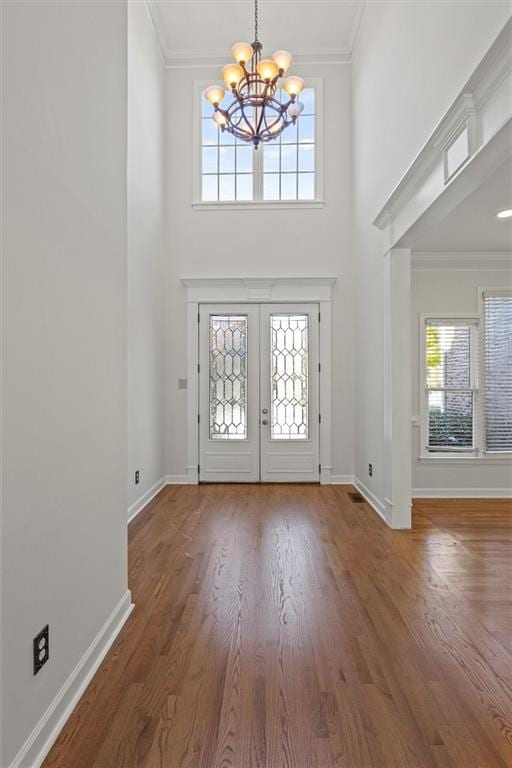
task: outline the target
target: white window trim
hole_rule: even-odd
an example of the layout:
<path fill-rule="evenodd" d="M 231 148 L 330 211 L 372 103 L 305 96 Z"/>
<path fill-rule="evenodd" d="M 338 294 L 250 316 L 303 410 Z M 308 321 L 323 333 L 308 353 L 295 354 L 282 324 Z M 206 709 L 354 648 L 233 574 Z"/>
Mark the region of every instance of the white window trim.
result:
<path fill-rule="evenodd" d="M 202 127 L 201 96 L 206 87 L 212 84 L 212 81 L 194 81 L 193 94 L 193 119 L 194 123 L 193 138 L 193 193 L 192 208 L 198 211 L 217 210 L 298 209 L 316 209 L 325 207 L 324 194 L 324 131 L 323 108 L 323 77 L 307 77 L 306 86 L 315 88 L 315 200 L 299 200 L 267 201 L 263 200 L 243 201 L 201 201 L 202 185 L 201 163 Z M 260 152 L 261 148 L 255 151 Z"/>
<path fill-rule="evenodd" d="M 444 463 L 449 459 L 457 462 L 471 460 L 479 457 L 481 452 L 478 440 L 481 430 L 480 416 L 481 410 L 480 370 L 476 372 L 477 376 L 475 386 L 470 388 L 474 390 L 473 411 L 473 448 L 447 451 L 438 450 L 428 451 L 428 421 L 426 375 L 426 362 L 425 329 L 427 320 L 467 321 L 475 325 L 475 332 L 479 334 L 480 317 L 476 314 L 456 313 L 420 313 L 420 338 L 420 454 L 419 459 L 433 461 L 440 460 Z M 476 344 L 480 342 L 477 337 Z"/>
<path fill-rule="evenodd" d="M 413 425 L 420 427 L 420 452 L 418 458 L 419 463 L 446 464 L 454 464 L 463 465 L 469 462 L 479 462 L 497 465 L 509 465 L 512 460 L 512 452 L 491 452 L 485 450 L 485 423 L 484 400 L 485 379 L 484 336 L 483 328 L 484 316 L 483 296 L 485 292 L 493 292 L 497 295 L 512 295 L 512 291 L 506 289 L 486 288 L 479 287 L 477 291 L 478 303 L 478 314 L 472 313 L 423 313 L 419 314 L 420 354 L 420 381 L 419 418 L 413 421 Z M 473 425 L 474 443 L 474 449 L 461 451 L 428 451 L 427 447 L 428 439 L 428 419 L 425 381 L 426 375 L 425 325 L 427 319 L 465 320 L 477 323 L 477 341 L 479 353 L 479 369 L 477 377 L 474 404 L 474 421 Z"/>

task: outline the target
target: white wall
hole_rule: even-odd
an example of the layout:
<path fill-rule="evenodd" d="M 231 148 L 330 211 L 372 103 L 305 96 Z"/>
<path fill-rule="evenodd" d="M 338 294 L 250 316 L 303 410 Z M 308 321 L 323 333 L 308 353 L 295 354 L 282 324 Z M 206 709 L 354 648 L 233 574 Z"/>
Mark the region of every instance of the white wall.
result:
<path fill-rule="evenodd" d="M 413 271 L 411 283 L 412 297 L 412 410 L 414 416 L 420 416 L 420 314 L 479 314 L 478 288 L 509 288 L 512 284 L 512 271 L 476 269 L 449 271 Z M 420 429 L 414 425 L 412 439 L 412 466 L 413 494 L 426 495 L 498 495 L 512 488 L 512 462 L 503 458 L 467 460 L 463 461 L 449 460 L 443 464 L 440 460 L 420 462 Z"/>
<path fill-rule="evenodd" d="M 2 2 L 3 172 L 2 290 L 3 414 L 3 526 L 2 559 L 3 587 L 2 648 L 3 748 L 0 765 L 8 766 L 117 604 L 127 595 L 126 490 L 126 3 L 56 2 Z M 32 673 L 32 638 L 48 622 L 50 626 L 51 659 L 35 678 Z"/>
<path fill-rule="evenodd" d="M 149 493 L 164 474 L 164 249 L 165 144 L 164 123 L 164 68 L 145 5 L 141 2 L 128 4 L 128 304 L 128 515 L 138 511 L 137 500 Z M 140 471 L 140 483 L 135 485 L 135 470 Z"/>
<path fill-rule="evenodd" d="M 353 474 L 353 270 L 351 246 L 350 66 L 333 64 L 328 66 L 301 65 L 295 68 L 305 79 L 325 75 L 323 124 L 325 209 L 260 210 L 193 210 L 193 133 L 199 128 L 193 124 L 194 81 L 216 81 L 219 76 L 219 69 L 167 70 L 168 201 L 168 234 L 167 241 L 168 275 L 166 285 L 168 338 L 166 343 L 168 376 L 167 394 L 166 461 L 167 474 L 183 478 L 186 471 L 186 391 L 178 389 L 178 378 L 186 378 L 186 293 L 179 280 L 184 277 L 207 277 L 338 276 L 333 296 L 334 374 L 333 393 L 333 474 L 339 475 Z"/>
<path fill-rule="evenodd" d="M 356 378 L 357 384 L 355 472 L 380 502 L 384 501 L 385 477 L 383 391 L 383 350 L 384 282 L 381 233 L 371 226 L 375 216 L 501 29 L 510 14 L 510 4 L 497 2 L 447 2 L 438 3 L 392 2 L 369 3 L 353 61 L 353 138 L 354 210 L 354 255 L 357 268 L 356 315 Z M 368 477 L 368 462 L 373 463 L 373 478 Z"/>

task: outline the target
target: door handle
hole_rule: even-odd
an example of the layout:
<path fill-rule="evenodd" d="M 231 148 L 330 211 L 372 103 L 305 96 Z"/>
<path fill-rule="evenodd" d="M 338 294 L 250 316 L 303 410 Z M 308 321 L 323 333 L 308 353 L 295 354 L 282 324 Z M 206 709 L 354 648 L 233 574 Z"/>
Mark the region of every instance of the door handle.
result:
<path fill-rule="evenodd" d="M 261 424 L 266 426 L 269 423 L 268 420 L 265 419 L 261 421 Z"/>

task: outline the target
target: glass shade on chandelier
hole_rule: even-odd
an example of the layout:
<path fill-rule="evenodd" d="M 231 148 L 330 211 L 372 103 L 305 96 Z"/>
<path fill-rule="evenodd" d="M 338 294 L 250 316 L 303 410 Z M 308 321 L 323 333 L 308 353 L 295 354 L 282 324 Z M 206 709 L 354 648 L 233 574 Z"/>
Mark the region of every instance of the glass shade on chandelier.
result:
<path fill-rule="evenodd" d="M 293 63 L 292 55 L 284 50 L 277 50 L 270 58 L 262 59 L 262 46 L 258 39 L 258 0 L 255 0 L 255 41 L 251 44 L 244 42 L 235 43 L 231 50 L 234 62 L 225 66 L 222 70 L 222 76 L 226 89 L 217 85 L 211 85 L 204 91 L 204 96 L 214 109 L 213 120 L 222 130 L 230 133 L 240 140 L 252 143 L 256 149 L 260 143 L 270 141 L 278 137 L 288 126 L 295 124 L 304 108 L 298 97 L 304 87 L 304 81 L 300 77 L 293 75 L 281 80 Z M 226 96 L 226 90 L 232 98 L 227 105 L 223 106 Z M 278 98 L 278 92 L 282 94 L 282 98 Z"/>

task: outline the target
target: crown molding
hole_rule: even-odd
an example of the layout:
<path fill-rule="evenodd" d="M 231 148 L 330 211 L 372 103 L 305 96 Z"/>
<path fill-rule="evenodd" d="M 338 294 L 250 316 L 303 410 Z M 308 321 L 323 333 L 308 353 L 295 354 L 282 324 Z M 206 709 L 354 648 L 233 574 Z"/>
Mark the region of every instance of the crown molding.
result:
<path fill-rule="evenodd" d="M 351 61 L 353 57 L 360 38 L 363 23 L 369 6 L 368 0 L 364 0 L 358 3 L 355 14 L 349 41 L 348 47 L 351 53 Z"/>
<path fill-rule="evenodd" d="M 166 69 L 222 67 L 226 62 L 226 49 L 172 49 L 168 44 L 165 32 L 165 26 L 160 15 L 157 3 L 153 0 L 144 0 L 154 34 L 162 60 Z M 357 42 L 364 16 L 368 6 L 368 0 L 363 0 L 357 4 L 348 45 L 334 48 L 323 47 L 306 49 L 294 53 L 294 63 L 299 65 L 310 64 L 350 64 L 352 60 L 352 52 Z"/>
<path fill-rule="evenodd" d="M 160 55 L 164 68 L 166 64 L 166 53 L 167 45 L 164 30 L 163 22 L 162 22 L 158 8 L 154 0 L 144 0 L 144 4 L 146 8 L 154 36 Z"/>
<path fill-rule="evenodd" d="M 162 64 L 165 68 L 165 57 L 163 51 L 162 43 L 159 35 L 159 31 L 157 26 L 155 20 L 153 13 L 150 7 L 152 4 L 152 0 L 145 0 L 144 5 L 147 14 L 148 20 L 158 53 Z M 157 13 L 156 8 L 153 12 Z"/>
<path fill-rule="evenodd" d="M 202 68 L 214 67 L 219 69 L 226 64 L 226 50 L 216 49 L 207 50 L 203 49 L 185 49 L 168 52 L 165 57 L 165 69 Z M 351 60 L 351 54 L 348 48 L 329 49 L 328 48 L 304 50 L 294 54 L 294 64 L 349 64 Z"/>
<path fill-rule="evenodd" d="M 411 259 L 411 267 L 414 272 L 447 271 L 499 271 L 512 272 L 512 253 L 508 252 L 445 252 L 437 251 L 435 252 L 412 252 Z"/>

